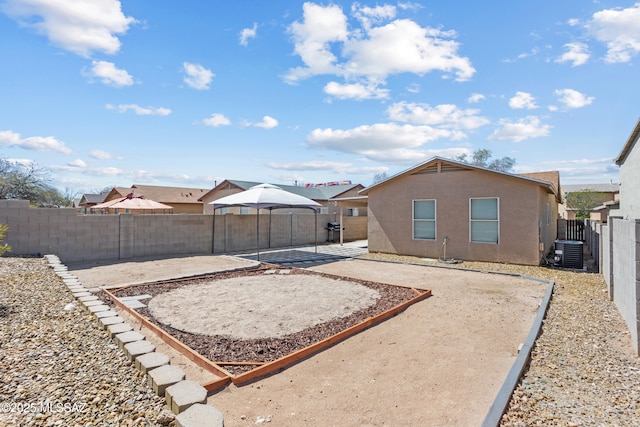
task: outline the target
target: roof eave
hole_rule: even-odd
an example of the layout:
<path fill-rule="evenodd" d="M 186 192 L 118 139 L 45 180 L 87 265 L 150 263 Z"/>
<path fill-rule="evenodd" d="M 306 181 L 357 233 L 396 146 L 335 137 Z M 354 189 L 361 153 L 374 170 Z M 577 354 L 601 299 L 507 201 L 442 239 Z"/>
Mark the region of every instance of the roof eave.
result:
<path fill-rule="evenodd" d="M 616 165 L 621 165 L 625 160 L 638 138 L 640 134 L 640 118 L 636 124 L 632 132 L 624 146 L 619 155 L 615 160 Z"/>

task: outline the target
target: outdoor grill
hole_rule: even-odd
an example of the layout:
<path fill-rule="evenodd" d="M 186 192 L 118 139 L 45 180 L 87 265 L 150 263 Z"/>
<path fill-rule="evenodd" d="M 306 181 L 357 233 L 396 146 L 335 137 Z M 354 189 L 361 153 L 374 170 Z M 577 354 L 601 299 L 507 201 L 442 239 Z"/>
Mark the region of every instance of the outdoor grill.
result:
<path fill-rule="evenodd" d="M 326 229 L 328 230 L 327 242 L 334 242 L 334 244 L 339 237 L 339 235 L 341 228 L 341 226 L 339 222 L 328 222 L 327 225 Z"/>

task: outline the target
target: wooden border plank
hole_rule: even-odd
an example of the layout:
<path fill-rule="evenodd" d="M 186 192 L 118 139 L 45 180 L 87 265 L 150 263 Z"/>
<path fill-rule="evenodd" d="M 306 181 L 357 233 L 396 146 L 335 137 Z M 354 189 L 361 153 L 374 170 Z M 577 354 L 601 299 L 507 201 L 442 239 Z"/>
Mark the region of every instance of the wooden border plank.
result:
<path fill-rule="evenodd" d="M 150 320 L 136 312 L 121 301 L 109 291 L 104 289 L 102 290 L 111 298 L 114 303 L 141 322 L 145 326 L 156 334 L 169 345 L 181 353 L 186 357 L 204 369 L 217 375 L 223 377 L 232 377 L 232 374 L 212 362 L 190 348 L 172 336 L 164 330 L 150 321 Z"/>

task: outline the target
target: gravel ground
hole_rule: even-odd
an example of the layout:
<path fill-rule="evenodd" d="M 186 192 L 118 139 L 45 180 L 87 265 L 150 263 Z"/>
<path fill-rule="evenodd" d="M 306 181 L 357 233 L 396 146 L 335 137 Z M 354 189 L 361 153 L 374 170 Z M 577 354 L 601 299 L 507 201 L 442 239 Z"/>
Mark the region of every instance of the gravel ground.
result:
<path fill-rule="evenodd" d="M 0 258 L 0 413 L 0 425 L 14 426 L 21 425 L 159 425 L 158 418 L 165 400 L 157 397 L 146 385 L 143 377 L 135 370 L 87 312 L 78 307 L 64 310 L 74 299 L 42 259 Z M 535 345 L 530 366 L 514 394 L 509 408 L 502 421 L 503 426 L 561 425 L 566 426 L 615 426 L 640 425 L 640 359 L 634 354 L 627 329 L 613 303 L 608 300 L 603 278 L 599 274 L 579 273 L 534 267 L 465 262 L 457 267 L 514 272 L 555 281 L 556 286 L 542 333 Z M 388 260 L 423 263 L 419 258 L 383 256 Z"/>
<path fill-rule="evenodd" d="M 614 303 L 608 300 L 605 282 L 602 275 L 545 268 L 487 263 L 465 262 L 457 267 L 481 270 L 511 272 L 555 281 L 555 288 L 542 332 L 534 347 L 530 365 L 511 400 L 510 405 L 501 422 L 501 426 L 625 426 L 640 425 L 640 360 L 633 351 L 628 330 Z M 406 262 L 425 263 L 419 258 L 371 254 L 366 257 Z"/>
<path fill-rule="evenodd" d="M 158 421 L 159 417 L 168 423 L 173 419 L 163 409 L 165 400 L 156 396 L 146 384 L 146 380 L 127 360 L 123 353 L 99 327 L 97 322 L 86 310 L 75 304 L 73 296 L 43 259 L 27 258 L 0 258 L 0 426 L 137 426 L 162 425 Z"/>

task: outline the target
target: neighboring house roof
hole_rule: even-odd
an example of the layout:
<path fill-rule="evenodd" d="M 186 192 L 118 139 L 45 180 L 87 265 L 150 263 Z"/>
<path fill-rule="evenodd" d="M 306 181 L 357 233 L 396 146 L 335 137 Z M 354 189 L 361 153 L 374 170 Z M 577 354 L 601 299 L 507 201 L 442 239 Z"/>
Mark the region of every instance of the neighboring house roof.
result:
<path fill-rule="evenodd" d="M 633 148 L 640 135 L 640 118 L 636 124 L 636 125 L 619 155 L 615 160 L 615 164 L 619 165 L 623 164 L 627 157 L 630 152 Z"/>
<path fill-rule="evenodd" d="M 107 191 L 97 194 L 91 194 L 87 193 L 82 196 L 79 202 L 79 205 L 96 204 L 102 203 L 106 197 L 110 192 L 111 191 Z"/>
<path fill-rule="evenodd" d="M 279 187 L 283 190 L 317 201 L 327 201 L 344 193 L 353 189 L 363 188 L 362 184 L 354 184 L 332 185 L 308 187 L 295 186 L 289 185 L 271 184 Z M 211 193 L 226 185 L 231 185 L 236 187 L 243 191 L 245 191 L 257 185 L 263 184 L 264 183 L 258 182 L 235 180 L 225 180 L 211 190 L 201 196 L 200 197 L 200 201 Z"/>
<path fill-rule="evenodd" d="M 564 185 L 562 188 L 565 194 L 573 192 L 579 192 L 584 190 L 600 192 L 607 193 L 615 193 L 619 192 L 620 188 L 620 184 L 612 183 L 607 184 L 578 184 Z"/>
<path fill-rule="evenodd" d="M 563 194 L 560 185 L 560 180 L 559 171 L 544 171 L 540 172 L 522 173 L 517 175 L 532 178 L 552 183 L 555 187 L 558 194 Z"/>
<path fill-rule="evenodd" d="M 518 180 L 523 180 L 533 182 L 546 188 L 548 192 L 555 196 L 558 203 L 563 202 L 559 190 L 559 174 L 557 171 L 541 172 L 518 175 L 494 170 L 440 157 L 434 157 L 428 160 L 379 182 L 359 191 L 359 194 L 367 195 L 372 189 L 386 184 L 400 177 L 414 174 L 423 170 L 427 170 L 435 167 L 439 167 L 443 170 L 478 170 L 506 176 Z M 553 181 L 546 180 L 551 178 Z M 438 162 L 441 165 L 437 166 Z M 548 179 L 539 178 L 544 177 Z"/>
<path fill-rule="evenodd" d="M 612 201 L 608 201 L 599 206 L 596 207 L 592 209 L 592 211 L 596 211 L 603 210 L 608 208 L 611 209 L 615 209 L 619 208 L 619 200 L 614 200 Z"/>
<path fill-rule="evenodd" d="M 121 197 L 125 197 L 129 194 L 133 192 L 134 196 L 143 196 L 147 199 L 161 202 L 166 204 L 171 203 L 175 204 L 182 203 L 191 203 L 200 204 L 199 198 L 203 196 L 208 190 L 199 188 L 191 188 L 175 187 L 159 186 L 141 185 L 134 184 L 130 188 L 116 187 L 112 190 L 110 194 L 114 192 L 118 193 Z"/>

